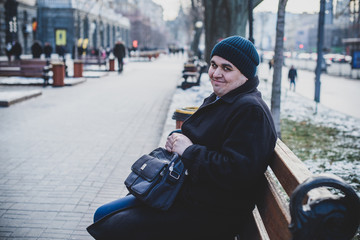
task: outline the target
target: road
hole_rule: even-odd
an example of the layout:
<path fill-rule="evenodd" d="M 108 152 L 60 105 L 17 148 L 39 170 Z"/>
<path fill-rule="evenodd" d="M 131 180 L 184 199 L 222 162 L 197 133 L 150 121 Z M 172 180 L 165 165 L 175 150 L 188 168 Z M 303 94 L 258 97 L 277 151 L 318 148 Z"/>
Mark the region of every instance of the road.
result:
<path fill-rule="evenodd" d="M 11 106 L 7 108 L 0 108 L 0 193 L 0 239 L 91 239 L 85 228 L 91 224 L 94 211 L 101 205 L 125 195 L 127 193 L 123 183 L 130 170 L 131 164 L 141 155 L 157 147 L 162 135 L 163 126 L 173 94 L 179 79 L 185 58 L 165 56 L 152 62 L 128 62 L 122 74 L 112 72 L 102 78 L 88 78 L 86 82 L 75 86 L 56 88 L 51 87 L 41 88 L 42 95 Z M 1 87 L 2 92 L 7 87 Z"/>
<path fill-rule="evenodd" d="M 320 97 L 320 104 L 337 111 L 360 119 L 360 109 L 359 105 L 360 101 L 360 80 L 331 76 L 326 74 L 322 74 L 320 80 L 321 80 Z M 298 75 L 298 79 L 296 82 L 296 92 L 301 95 L 309 99 L 314 100 L 315 90 L 315 73 L 310 71 L 302 70 L 297 70 Z M 270 72 L 266 63 L 260 65 L 259 72 L 260 78 L 267 78 L 270 82 L 272 79 L 272 71 Z M 282 76 L 282 85 L 285 92 L 289 90 L 289 83 L 287 77 L 289 67 L 283 67 Z"/>

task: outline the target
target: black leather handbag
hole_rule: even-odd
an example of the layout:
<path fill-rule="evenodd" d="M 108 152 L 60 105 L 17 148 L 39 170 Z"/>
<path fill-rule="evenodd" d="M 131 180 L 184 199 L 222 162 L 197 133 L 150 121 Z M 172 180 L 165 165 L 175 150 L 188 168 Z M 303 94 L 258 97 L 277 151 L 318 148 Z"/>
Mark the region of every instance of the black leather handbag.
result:
<path fill-rule="evenodd" d="M 131 167 L 132 172 L 129 175 L 125 181 L 125 184 L 130 193 L 149 206 L 163 210 L 168 210 L 173 203 L 185 179 L 187 172 L 178 154 L 169 152 L 165 149 L 160 147 L 147 154 L 146 154 L 139 158 Z"/>

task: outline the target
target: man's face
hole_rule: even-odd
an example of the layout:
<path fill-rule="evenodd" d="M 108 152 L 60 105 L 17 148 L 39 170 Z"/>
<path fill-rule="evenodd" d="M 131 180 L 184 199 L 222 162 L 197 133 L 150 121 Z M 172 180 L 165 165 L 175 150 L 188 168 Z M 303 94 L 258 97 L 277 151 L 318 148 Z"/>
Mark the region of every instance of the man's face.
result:
<path fill-rule="evenodd" d="M 214 92 L 217 96 L 221 97 L 233 90 L 244 84 L 248 80 L 232 63 L 221 57 L 214 55 L 210 62 L 210 66 L 208 72 Z"/>

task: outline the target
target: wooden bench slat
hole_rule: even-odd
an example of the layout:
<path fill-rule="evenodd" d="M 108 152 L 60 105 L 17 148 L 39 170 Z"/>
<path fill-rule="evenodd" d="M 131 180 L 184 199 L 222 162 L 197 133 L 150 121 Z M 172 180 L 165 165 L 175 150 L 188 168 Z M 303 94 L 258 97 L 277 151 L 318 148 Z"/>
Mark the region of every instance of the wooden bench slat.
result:
<path fill-rule="evenodd" d="M 0 71 L 19 71 L 20 70 L 20 66 L 2 66 L 1 68 L 0 66 Z"/>
<path fill-rule="evenodd" d="M 290 196 L 295 188 L 301 183 L 305 181 L 308 178 L 313 175 L 306 167 L 302 161 L 280 140 L 278 139 L 275 149 L 275 156 L 270 166 L 272 170 L 283 187 L 288 195 Z"/>
<path fill-rule="evenodd" d="M 290 221 L 290 216 L 288 208 L 288 205 L 282 195 L 278 192 L 277 187 L 277 183 L 273 179 L 269 172 L 265 172 L 266 181 L 266 186 L 262 195 L 262 198 L 258 200 L 257 207 L 261 216 L 263 222 L 270 239 L 285 240 L 291 239 L 291 234 L 288 228 Z"/>
<path fill-rule="evenodd" d="M 257 207 L 257 205 L 253 211 L 254 220 L 258 231 L 257 235 L 257 239 L 266 240 L 270 240 L 270 238 L 267 232 L 258 209 Z"/>
<path fill-rule="evenodd" d="M 0 66 L 20 66 L 20 61 L 18 60 L 14 60 L 16 61 L 9 61 L 11 62 L 7 61 L 0 61 Z"/>
<path fill-rule="evenodd" d="M 19 71 L 0 71 L 0 76 L 22 76 L 21 72 Z"/>

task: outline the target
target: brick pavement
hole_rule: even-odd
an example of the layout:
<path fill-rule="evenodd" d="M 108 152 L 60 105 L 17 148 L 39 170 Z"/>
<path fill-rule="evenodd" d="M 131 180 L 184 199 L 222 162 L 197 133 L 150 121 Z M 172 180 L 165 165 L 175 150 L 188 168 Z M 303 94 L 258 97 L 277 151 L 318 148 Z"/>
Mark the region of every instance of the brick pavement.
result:
<path fill-rule="evenodd" d="M 130 167 L 133 161 L 142 154 L 148 152 L 157 147 L 162 136 L 163 125 L 167 117 L 170 104 L 185 58 L 164 56 L 153 62 L 133 62 L 126 64 L 123 74 L 119 75 L 115 72 L 100 78 L 87 79 L 85 83 L 71 87 L 55 88 L 50 87 L 42 89 L 42 95 L 14 105 L 9 108 L 0 108 L 0 239 L 91 239 L 85 229 L 91 222 L 96 207 L 125 195 L 126 191 L 123 182 L 130 171 Z"/>

